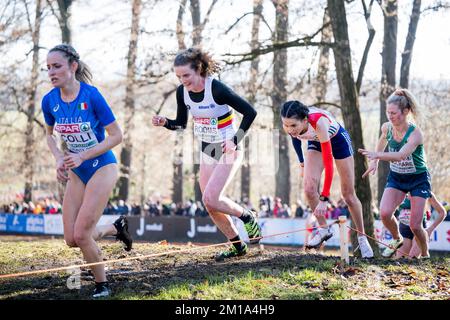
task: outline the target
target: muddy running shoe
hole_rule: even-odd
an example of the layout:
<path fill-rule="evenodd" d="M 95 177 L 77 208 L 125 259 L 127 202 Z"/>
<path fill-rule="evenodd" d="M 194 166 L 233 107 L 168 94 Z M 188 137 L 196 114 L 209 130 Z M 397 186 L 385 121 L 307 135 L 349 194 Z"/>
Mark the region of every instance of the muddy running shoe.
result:
<path fill-rule="evenodd" d="M 116 238 L 116 240 L 119 240 L 123 242 L 125 246 L 124 249 L 129 252 L 132 248 L 132 243 L 133 241 L 131 236 L 129 232 L 128 231 L 128 222 L 126 218 L 127 217 L 121 216 L 113 223 L 117 231 Z"/>
<path fill-rule="evenodd" d="M 220 253 L 215 256 L 215 261 L 220 262 L 225 260 L 226 259 L 244 255 L 248 253 L 248 246 L 244 243 L 243 242 L 243 247 L 241 250 L 237 250 L 233 245 L 227 250 Z"/>
<path fill-rule="evenodd" d="M 248 222 L 244 223 L 244 226 L 246 231 L 248 235 L 250 244 L 256 244 L 260 242 L 260 237 L 262 236 L 260 227 L 258 223 L 256 213 L 253 211 L 248 211 L 250 218 Z"/>
<path fill-rule="evenodd" d="M 333 235 L 329 228 L 319 228 L 317 232 L 314 236 L 308 243 L 305 247 L 307 249 L 315 249 L 319 248 L 321 244 L 331 238 Z"/>
<path fill-rule="evenodd" d="M 358 236 L 358 240 L 359 248 L 361 253 L 361 257 L 364 259 L 371 259 L 375 256 L 374 255 L 373 251 L 367 239 L 367 237 L 363 236 L 359 237 Z"/>
<path fill-rule="evenodd" d="M 403 244 L 403 238 L 400 234 L 400 238 L 398 239 L 394 239 L 389 243 L 389 247 L 388 247 L 383 251 L 382 256 L 386 258 L 391 258 L 394 254 Z"/>
<path fill-rule="evenodd" d="M 109 287 L 108 282 L 103 282 L 97 283 L 96 281 L 95 285 L 95 289 L 94 292 L 92 296 L 94 299 L 107 297 L 110 296 L 111 293 Z"/>

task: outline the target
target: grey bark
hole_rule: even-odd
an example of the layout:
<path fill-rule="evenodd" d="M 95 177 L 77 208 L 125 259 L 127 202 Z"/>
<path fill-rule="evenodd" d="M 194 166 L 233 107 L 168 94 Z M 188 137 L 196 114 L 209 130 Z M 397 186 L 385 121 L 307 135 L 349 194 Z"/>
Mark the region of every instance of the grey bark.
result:
<path fill-rule="evenodd" d="M 39 55 L 40 33 L 42 14 L 41 0 L 36 0 L 34 27 L 30 25 L 30 29 L 32 32 L 32 41 L 33 47 L 32 66 L 30 82 L 30 86 L 27 90 L 27 119 L 24 158 L 24 175 L 25 179 L 24 194 L 24 201 L 27 202 L 32 201 L 32 193 L 33 181 L 35 172 L 34 159 L 36 155 L 35 148 L 36 141 L 34 129 L 35 114 L 36 108 L 36 92 L 38 83 L 39 69 Z"/>
<path fill-rule="evenodd" d="M 248 136 L 244 138 L 244 157 L 241 169 L 241 199 L 250 198 L 251 192 L 251 169 L 249 161 L 250 151 L 249 149 L 250 145 Z M 251 50 L 256 49 L 259 45 L 259 32 L 262 10 L 263 12 L 263 0 L 253 0 L 253 17 L 251 37 Z M 248 83 L 247 94 L 247 98 L 250 104 L 254 105 L 256 101 L 257 83 L 259 64 L 259 56 L 257 58 L 251 61 L 250 70 L 250 77 Z"/>
<path fill-rule="evenodd" d="M 325 101 L 327 90 L 327 76 L 329 68 L 329 54 L 330 48 L 327 46 L 322 46 L 320 49 L 320 54 L 319 58 L 318 71 L 315 83 L 314 89 L 314 97 L 317 102 Z M 330 19 L 327 7 L 324 11 L 323 21 L 323 25 L 326 26 L 322 31 L 321 42 L 330 42 L 332 37 L 332 27 L 330 23 Z"/>
<path fill-rule="evenodd" d="M 379 133 L 381 134 L 381 127 L 383 123 L 387 122 L 386 109 L 386 100 L 395 89 L 396 83 L 396 67 L 397 45 L 398 11 L 397 13 L 397 0 L 386 0 L 383 6 L 384 22 L 384 31 L 382 57 L 382 72 L 380 94 L 380 129 Z M 384 190 L 389 170 L 389 163 L 385 161 L 380 161 L 378 169 L 378 204 L 380 203 Z"/>
<path fill-rule="evenodd" d="M 183 132 L 177 131 L 174 145 L 173 156 L 172 154 L 173 159 L 172 168 L 173 166 L 172 185 L 172 202 L 177 203 L 182 202 L 184 194 L 183 191 L 183 153 L 184 137 Z M 183 19 L 187 2 L 187 0 L 182 0 L 179 7 L 176 25 L 176 31 L 178 43 L 178 49 L 182 50 L 186 49 L 185 38 L 185 34 L 183 30 Z"/>
<path fill-rule="evenodd" d="M 341 102 L 341 108 L 346 129 L 349 133 L 352 139 L 353 149 L 364 148 L 361 119 L 359 111 L 360 107 L 355 82 L 353 76 L 352 63 L 347 21 L 344 0 L 328 0 L 328 6 L 334 34 L 335 44 L 333 49 L 335 60 L 335 64 Z M 371 208 L 371 193 L 369 179 L 360 179 L 367 168 L 367 160 L 363 157 L 355 153 L 355 185 L 356 193 L 362 204 L 364 223 L 366 234 L 372 237 L 374 236 L 373 216 Z M 357 248 L 357 235 L 352 231 L 352 242 L 353 248 Z M 372 246 L 376 251 L 376 244 L 371 241 Z"/>
<path fill-rule="evenodd" d="M 414 0 L 412 12 L 409 25 L 408 32 L 406 40 L 404 49 L 402 55 L 401 67 L 400 72 L 400 87 L 405 88 L 409 88 L 409 74 L 412 57 L 414 43 L 418 24 L 421 12 L 420 13 L 421 5 L 421 0 Z"/>
<path fill-rule="evenodd" d="M 132 162 L 132 156 L 133 146 L 131 137 L 134 126 L 133 122 L 135 111 L 135 92 L 136 70 L 136 63 L 139 32 L 139 23 L 142 5 L 141 0 L 132 0 L 132 18 L 127 64 L 126 92 L 125 97 L 125 116 L 123 129 L 124 135 L 123 144 L 120 155 L 120 163 L 119 194 L 118 193 L 119 198 L 125 201 L 128 199 L 129 194 L 130 174 L 130 170 Z"/>
<path fill-rule="evenodd" d="M 272 95 L 273 125 L 275 133 L 279 133 L 277 141 L 275 141 L 275 155 L 278 165 L 275 182 L 275 194 L 282 199 L 283 203 L 290 203 L 290 191 L 291 187 L 290 176 L 290 172 L 289 149 L 287 135 L 282 132 L 281 124 L 280 109 L 281 105 L 287 100 L 287 49 L 283 48 L 274 52 L 273 81 L 274 90 Z M 288 19 L 289 17 L 288 10 L 289 0 L 272 0 L 276 10 L 275 43 L 288 41 Z"/>

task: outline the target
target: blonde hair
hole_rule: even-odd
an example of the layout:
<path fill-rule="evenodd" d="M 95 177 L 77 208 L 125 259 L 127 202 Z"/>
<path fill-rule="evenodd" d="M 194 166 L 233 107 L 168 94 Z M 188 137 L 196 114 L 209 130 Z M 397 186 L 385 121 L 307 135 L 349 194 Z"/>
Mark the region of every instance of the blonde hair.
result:
<path fill-rule="evenodd" d="M 421 109 L 422 109 L 414 95 L 407 89 L 402 88 L 398 88 L 389 96 L 387 100 L 387 104 L 394 104 L 398 106 L 402 113 L 405 109 L 409 109 L 413 116 L 415 122 L 419 122 L 423 116 Z"/>
<path fill-rule="evenodd" d="M 80 60 L 80 56 L 72 46 L 68 44 L 61 44 L 52 48 L 49 52 L 53 52 L 57 51 L 62 53 L 65 58 L 67 58 L 69 66 L 74 62 L 78 63 L 78 67 L 75 74 L 75 78 L 79 81 L 87 83 L 92 83 L 92 74 L 88 66 L 84 62 Z"/>

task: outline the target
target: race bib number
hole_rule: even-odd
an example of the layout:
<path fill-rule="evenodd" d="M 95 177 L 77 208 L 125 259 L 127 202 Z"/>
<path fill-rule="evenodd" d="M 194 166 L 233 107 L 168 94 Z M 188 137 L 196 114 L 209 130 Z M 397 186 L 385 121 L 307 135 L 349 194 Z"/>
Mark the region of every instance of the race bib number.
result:
<path fill-rule="evenodd" d="M 398 220 L 402 223 L 409 226 L 410 224 L 410 219 L 411 211 L 407 209 L 401 209 L 400 212 Z"/>
<path fill-rule="evenodd" d="M 194 120 L 194 135 L 198 137 L 202 140 L 211 141 L 213 141 L 220 138 L 218 124 L 218 119 L 216 118 L 205 118 L 195 117 Z"/>
<path fill-rule="evenodd" d="M 401 174 L 406 174 L 415 173 L 416 169 L 411 155 L 405 159 L 400 161 L 390 162 L 390 167 L 391 171 Z"/>
<path fill-rule="evenodd" d="M 90 122 L 81 122 L 83 123 L 60 124 L 55 125 L 55 131 L 58 132 L 61 138 L 67 145 L 70 151 L 78 153 L 91 148 L 98 144 L 98 141 L 90 125 Z"/>

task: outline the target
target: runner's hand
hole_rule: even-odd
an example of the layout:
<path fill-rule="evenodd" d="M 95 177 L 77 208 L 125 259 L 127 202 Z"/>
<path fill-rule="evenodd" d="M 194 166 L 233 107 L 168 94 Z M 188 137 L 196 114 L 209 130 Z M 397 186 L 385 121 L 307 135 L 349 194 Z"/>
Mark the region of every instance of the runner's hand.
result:
<path fill-rule="evenodd" d="M 157 115 L 153 116 L 152 120 L 152 124 L 155 126 L 164 126 L 166 124 L 167 120 L 165 117 Z"/>
<path fill-rule="evenodd" d="M 64 160 L 61 156 L 61 158 L 57 160 L 57 170 L 56 168 L 57 174 L 57 180 L 63 183 L 67 182 L 69 180 L 68 175 L 66 168 L 64 164 Z"/>
<path fill-rule="evenodd" d="M 227 140 L 222 143 L 222 152 L 225 153 L 230 153 L 234 151 L 236 151 L 237 147 L 234 143 L 234 142 L 230 140 Z"/>
<path fill-rule="evenodd" d="M 364 173 L 362 176 L 362 178 L 364 178 L 370 174 L 373 175 L 375 175 L 376 172 L 378 167 L 378 161 L 374 160 L 372 161 L 370 161 L 369 164 L 368 168 Z"/>
<path fill-rule="evenodd" d="M 319 202 L 314 211 L 314 216 L 318 217 L 321 216 L 325 216 L 327 211 L 328 202 L 324 201 L 319 201 Z"/>
<path fill-rule="evenodd" d="M 375 152 L 369 151 L 365 149 L 358 149 L 358 152 L 365 156 L 370 160 L 378 160 L 378 152 Z"/>
<path fill-rule="evenodd" d="M 64 157 L 64 163 L 65 167 L 69 169 L 73 169 L 79 167 L 84 160 L 81 155 L 81 153 L 66 153 Z"/>

